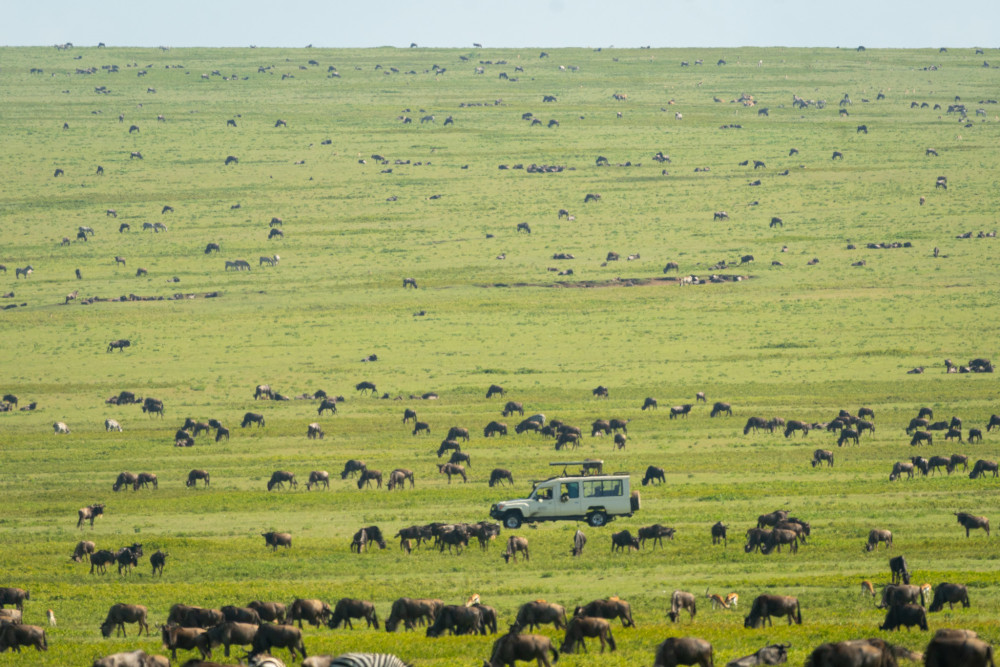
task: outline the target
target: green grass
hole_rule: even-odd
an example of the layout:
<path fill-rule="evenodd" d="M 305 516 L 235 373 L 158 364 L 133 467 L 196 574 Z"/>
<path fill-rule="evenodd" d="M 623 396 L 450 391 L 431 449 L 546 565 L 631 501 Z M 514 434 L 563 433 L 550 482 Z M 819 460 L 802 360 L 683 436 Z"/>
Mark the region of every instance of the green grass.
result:
<path fill-rule="evenodd" d="M 997 238 L 955 238 L 996 229 L 998 143 L 995 75 L 971 52 L 810 49 L 559 50 L 540 60 L 536 50 L 0 49 L 0 155 L 6 168 L 0 203 L 3 275 L 0 326 L 0 388 L 39 410 L 0 414 L 3 584 L 31 589 L 25 620 L 42 625 L 47 607 L 59 617 L 47 655 L 0 656 L 5 664 L 85 665 L 97 656 L 132 647 L 159 650 L 155 640 L 103 640 L 97 627 L 114 601 L 146 604 L 158 624 L 175 601 L 210 606 L 302 597 L 371 599 L 383 617 L 396 597 L 438 597 L 457 604 L 476 592 L 509 623 L 521 603 L 541 597 L 570 606 L 614 594 L 630 600 L 639 629 L 615 629 L 619 652 L 567 657 L 574 665 L 648 663 L 662 638 L 683 633 L 705 637 L 726 662 L 771 641 L 791 641 L 790 662 L 800 663 L 819 642 L 875 635 L 883 614 L 857 595 L 862 579 L 888 580 L 887 553 L 861 551 L 870 528 L 889 528 L 918 581 L 968 583 L 973 607 L 931 615 L 931 626 L 973 628 L 992 642 L 999 640 L 996 540 L 962 534 L 955 510 L 997 517 L 996 479 L 970 480 L 966 474 L 888 482 L 892 463 L 916 455 L 902 429 L 922 405 L 981 429 L 1000 403 L 994 375 L 945 375 L 942 362 L 997 357 Z M 598 418 L 631 418 L 626 451 L 588 435 L 574 457 L 599 457 L 637 482 L 648 464 L 666 468 L 667 484 L 642 488 L 642 512 L 588 534 L 585 556 L 571 558 L 572 523 L 517 530 L 531 542 L 531 562 L 503 565 L 496 544 L 487 551 L 350 554 L 350 537 L 360 526 L 378 524 L 389 535 L 413 523 L 484 520 L 491 503 L 525 493 L 567 454 L 528 434 L 486 441 L 480 429 L 499 415 L 504 400 L 483 398 L 494 382 L 533 412 L 585 427 Z M 421 665 L 455 665 L 486 659 L 492 639 L 323 629 L 306 631 L 308 651 L 391 650 Z M 742 435 L 749 415 L 821 421 L 864 405 L 875 408 L 877 431 L 858 447 L 837 449 L 832 436 Z M 68 558 L 79 538 L 112 550 L 135 541 L 170 552 L 164 578 L 152 580 L 146 560 L 132 577 L 94 576 Z M 795 554 L 744 555 L 741 537 L 760 514 L 782 507 L 812 522 L 813 538 Z M 741 618 L 757 593 L 798 595 L 805 625 L 746 632 Z M 673 589 L 741 594 L 739 613 L 700 609 L 695 622 L 671 625 L 664 615 Z M 435 447 L 452 424 L 470 427 L 470 482 L 449 484 L 437 473 Z M 381 470 L 413 469 L 418 487 L 401 492 L 360 491 L 337 474 L 350 457 Z M 678 529 L 664 550 L 609 554 L 610 532 L 658 522 Z M 230 442 L 175 449 L 172 436 L 186 417 L 221 420 L 233 432 Z M 291 397 L 319 389 L 347 397 L 336 416 L 316 417 L 316 401 L 254 402 L 252 389 L 262 382 Z M 265 491 L 265 481 L 277 469 L 331 471 L 330 491 Z M 733 404 L 734 417 L 710 419 L 702 404 L 685 420 L 668 420 L 668 406 L 691 402 L 696 391 Z M 657 280 L 667 260 L 679 262 L 682 275 L 741 274 L 746 281 L 683 287 Z M 944 443 L 939 433 L 929 453 L 996 459 L 1000 453 L 995 433 L 979 444 Z M 163 420 L 103 402 L 124 389 L 165 401 Z M 157 491 L 111 493 L 121 470 L 158 473 Z M 93 528 L 75 529 L 75 509 L 98 501 L 109 507 Z M 432 425 L 431 437 L 414 437 L 400 419 L 407 406 Z M 293 548 L 265 551 L 260 532 L 291 531 Z M 515 489 L 488 488 L 492 467 L 512 469 Z M 816 447 L 836 449 L 834 469 L 808 466 Z M 709 526 L 728 522 L 733 545 L 711 546 Z M 363 398 L 352 387 L 364 379 L 398 401 Z M 193 467 L 211 471 L 209 489 L 182 484 Z M 266 428 L 238 428 L 248 410 L 264 412 Z M 922 650 L 926 634 L 903 632 L 891 639 Z M 969 110 L 968 124 L 946 110 L 958 95 Z M 268 220 L 282 217 L 284 239 L 268 241 Z M 514 165 L 566 166 L 561 173 L 533 174 Z M 735 269 L 710 269 L 747 254 L 756 261 Z M 232 258 L 250 261 L 250 273 L 223 271 Z M 911 248 L 867 249 L 867 244 L 909 240 Z M 327 431 L 324 441 L 304 438 L 313 420 Z M 125 352 L 106 353 L 108 340 L 131 339 Z M 257 257 L 278 253 L 277 268 L 258 267 Z M 95 236 L 62 245 L 85 224 Z M 105 418 L 121 421 L 124 433 L 104 433 Z M 604 263 L 609 250 L 641 259 Z M 793 94 L 827 106 L 792 107 Z M 142 232 L 146 222 L 164 222 L 167 233 Z M 843 118 L 837 104 L 846 91 L 854 101 Z M 71 435 L 53 436 L 54 421 L 69 423 Z M 647 395 L 659 399 L 658 411 L 639 410 Z M 611 389 L 607 401 L 590 395 L 599 383 Z M 13 269 L 30 264 L 34 275 L 17 280 Z M 755 96 L 756 108 L 733 102 L 743 93 Z M 403 290 L 402 277 L 415 277 L 420 289 Z M 163 300 L 109 300 L 131 294 Z M 410 399 L 432 390 L 438 401 Z"/>

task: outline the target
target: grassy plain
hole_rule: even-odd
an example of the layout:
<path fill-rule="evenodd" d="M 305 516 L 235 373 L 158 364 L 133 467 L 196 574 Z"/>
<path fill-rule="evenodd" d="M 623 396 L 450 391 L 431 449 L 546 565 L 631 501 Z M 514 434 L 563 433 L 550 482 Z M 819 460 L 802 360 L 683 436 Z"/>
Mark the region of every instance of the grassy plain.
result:
<path fill-rule="evenodd" d="M 862 579 L 888 580 L 887 554 L 860 549 L 870 528 L 890 528 L 920 583 L 967 582 L 973 607 L 932 615 L 932 628 L 961 626 L 1000 641 L 997 541 L 980 534 L 965 539 L 952 511 L 998 516 L 997 479 L 971 480 L 964 474 L 888 482 L 892 462 L 916 455 L 902 429 L 922 405 L 981 429 L 1000 403 L 995 375 L 945 375 L 942 361 L 996 356 L 1000 274 L 996 238 L 956 239 L 960 233 L 995 230 L 1000 164 L 997 107 L 998 74 L 971 51 L 794 49 L 539 51 L 8 48 L 0 50 L 0 151 L 5 169 L 0 211 L 3 304 L 25 304 L 0 314 L 0 389 L 40 408 L 0 415 L 3 584 L 31 589 L 26 620 L 42 625 L 47 607 L 59 617 L 48 654 L 0 655 L 0 664 L 86 665 L 95 656 L 159 641 L 101 640 L 97 627 L 111 602 L 145 603 L 158 623 L 174 601 L 215 607 L 264 599 L 361 597 L 375 601 L 381 615 L 402 594 L 459 603 L 475 591 L 509 623 L 520 603 L 541 597 L 571 606 L 614 593 L 631 601 L 639 629 L 615 629 L 619 652 L 564 657 L 579 666 L 647 663 L 664 637 L 690 633 L 712 641 L 719 662 L 743 655 L 770 641 L 790 641 L 793 664 L 821 641 L 876 635 L 883 615 L 857 594 Z M 643 511 L 588 534 L 584 558 L 570 558 L 571 523 L 521 529 L 531 542 L 531 562 L 504 565 L 495 546 L 489 551 L 349 554 L 350 534 L 375 522 L 389 534 L 414 523 L 484 520 L 491 503 L 527 492 L 564 454 L 536 436 L 479 437 L 503 403 L 483 396 L 492 382 L 533 411 L 584 427 L 597 418 L 630 418 L 628 448 L 612 454 L 610 440 L 588 437 L 572 457 L 599 456 L 637 481 L 648 464 L 667 469 L 667 485 L 643 488 Z M 389 649 L 421 665 L 479 664 L 492 638 L 307 630 L 309 653 Z M 876 410 L 877 433 L 841 451 L 830 436 L 742 435 L 742 424 L 752 415 L 822 421 L 864 405 Z M 135 541 L 170 552 L 165 575 L 93 576 L 67 558 L 80 538 L 112 550 Z M 740 537 L 758 515 L 782 507 L 812 522 L 814 538 L 796 554 L 745 555 Z M 762 591 L 799 596 L 805 624 L 750 632 L 742 627 L 744 609 Z M 452 424 L 470 427 L 471 482 L 449 485 L 436 473 L 434 447 Z M 359 491 L 336 474 L 350 457 L 385 471 L 410 467 L 418 477 L 413 492 Z M 741 594 L 739 613 L 701 609 L 694 623 L 670 624 L 664 615 L 672 590 L 702 591 Z M 253 402 L 258 382 L 291 396 L 320 389 L 347 397 L 319 442 L 304 438 L 317 406 L 313 401 Z M 609 555 L 610 532 L 656 522 L 676 527 L 678 536 L 662 551 Z M 682 288 L 672 283 L 628 284 L 628 279 L 658 279 L 667 260 L 702 277 L 748 253 L 757 259 L 736 271 L 749 280 Z M 177 450 L 172 435 L 187 417 L 219 419 L 233 431 L 231 441 Z M 266 492 L 265 481 L 277 469 L 332 472 L 331 491 Z M 667 406 L 693 401 L 696 391 L 733 404 L 734 417 L 712 419 L 700 404 L 687 420 L 668 420 Z M 163 421 L 103 401 L 124 388 L 165 401 Z M 976 445 L 942 442 L 920 452 L 997 459 L 1000 449 L 995 432 Z M 112 494 L 110 485 L 120 470 L 157 472 L 158 491 Z M 109 507 L 93 529 L 75 529 L 75 509 L 97 501 Z M 271 554 L 258 534 L 266 530 L 290 531 L 294 548 Z M 432 425 L 432 437 L 414 437 L 400 421 L 405 406 Z M 718 519 L 729 523 L 734 546 L 712 547 L 708 529 Z M 493 466 L 513 470 L 516 490 L 487 488 Z M 364 379 L 402 401 L 361 398 L 352 387 Z M 836 449 L 833 469 L 808 466 L 816 447 Z M 191 468 L 211 470 L 211 488 L 184 488 Z M 238 428 L 246 410 L 265 413 L 265 429 Z M 82 301 L 130 294 L 166 297 L 157 301 Z M 59 244 L 83 224 L 96 230 L 90 240 Z M 903 632 L 892 639 L 922 649 L 927 634 Z M 566 166 L 561 173 L 532 174 L 514 164 Z M 283 218 L 284 239 L 267 240 L 270 217 Z M 250 260 L 251 272 L 225 272 L 225 259 Z M 969 109 L 967 121 L 945 112 L 958 96 Z M 867 249 L 866 243 L 910 241 L 913 248 Z M 118 337 L 133 341 L 122 354 L 104 351 Z M 257 257 L 278 253 L 278 267 L 257 267 Z M 105 418 L 121 421 L 124 433 L 104 433 Z M 827 105 L 793 108 L 793 94 Z M 659 399 L 659 411 L 639 411 L 646 396 Z M 165 233 L 142 232 L 145 222 L 165 222 Z M 590 396 L 599 383 L 611 388 L 607 401 Z M 69 436 L 52 435 L 55 420 L 70 424 Z M 34 274 L 17 280 L 13 269 L 31 264 Z M 420 289 L 402 290 L 402 277 L 415 277 Z M 215 291 L 219 298 L 171 299 Z M 732 101 L 753 94 L 756 108 Z M 438 401 L 410 400 L 430 390 Z"/>

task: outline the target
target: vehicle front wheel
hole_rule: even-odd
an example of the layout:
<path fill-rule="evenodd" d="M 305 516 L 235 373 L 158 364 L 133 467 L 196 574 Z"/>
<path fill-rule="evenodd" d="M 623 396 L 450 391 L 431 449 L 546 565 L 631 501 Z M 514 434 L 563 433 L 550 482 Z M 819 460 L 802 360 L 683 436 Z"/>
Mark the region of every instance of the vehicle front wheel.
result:
<path fill-rule="evenodd" d="M 607 524 L 607 516 L 603 511 L 598 511 L 591 514 L 588 518 L 588 522 L 590 526 L 595 527 L 601 527 Z"/>
<path fill-rule="evenodd" d="M 514 512 L 509 512 L 504 518 L 504 524 L 507 529 L 515 530 L 521 527 L 522 523 L 521 514 Z"/>

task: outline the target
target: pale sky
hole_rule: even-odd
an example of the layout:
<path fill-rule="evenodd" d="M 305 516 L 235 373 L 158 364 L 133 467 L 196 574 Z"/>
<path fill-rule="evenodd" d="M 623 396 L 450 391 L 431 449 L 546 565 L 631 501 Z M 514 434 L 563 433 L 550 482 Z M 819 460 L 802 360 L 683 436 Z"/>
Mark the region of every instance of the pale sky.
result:
<path fill-rule="evenodd" d="M 486 47 L 708 47 L 769 46 L 902 48 L 975 47 L 994 49 L 1000 45 L 1000 0 L 964 0 L 952 3 L 935 0 L 425 0 L 281 0 L 9 0 L 0 7 L 0 46 L 47 45 L 70 42 L 77 46 L 93 46 L 102 41 L 109 46 L 227 46 L 360 48 L 380 46 L 471 47 L 476 41 Z"/>

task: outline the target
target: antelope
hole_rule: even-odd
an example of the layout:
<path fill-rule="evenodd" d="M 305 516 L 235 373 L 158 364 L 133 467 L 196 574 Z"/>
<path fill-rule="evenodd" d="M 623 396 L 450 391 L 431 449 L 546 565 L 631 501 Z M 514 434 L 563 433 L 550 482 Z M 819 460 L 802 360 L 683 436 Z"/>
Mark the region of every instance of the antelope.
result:
<path fill-rule="evenodd" d="M 876 595 L 872 582 L 868 580 L 864 580 L 861 584 L 861 594 L 864 596 L 869 596 L 875 599 Z"/>
<path fill-rule="evenodd" d="M 727 600 L 723 598 L 717 594 L 709 594 L 709 590 L 707 587 L 705 596 L 710 600 L 713 609 L 720 607 L 720 606 L 725 609 L 730 609 L 730 605 L 728 604 Z"/>

